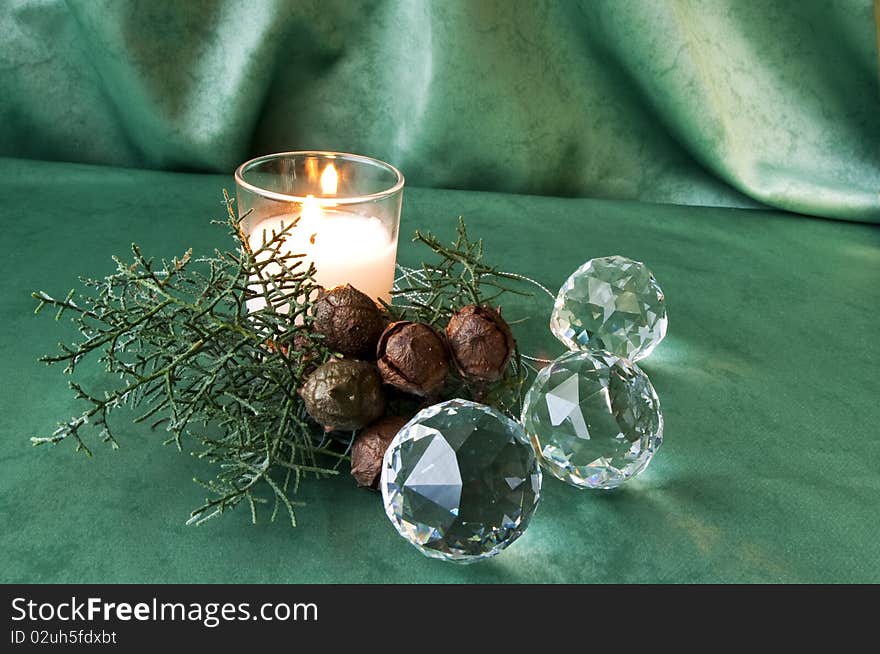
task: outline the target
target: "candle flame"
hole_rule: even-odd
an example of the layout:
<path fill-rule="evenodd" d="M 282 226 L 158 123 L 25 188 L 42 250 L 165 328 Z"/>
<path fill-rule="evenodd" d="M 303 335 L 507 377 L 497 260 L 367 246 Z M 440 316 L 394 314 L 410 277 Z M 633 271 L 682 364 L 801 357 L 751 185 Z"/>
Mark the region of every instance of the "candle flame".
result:
<path fill-rule="evenodd" d="M 331 162 L 325 168 L 321 176 L 321 187 L 323 195 L 334 195 L 337 193 L 338 181 L 338 174 L 334 166 Z"/>

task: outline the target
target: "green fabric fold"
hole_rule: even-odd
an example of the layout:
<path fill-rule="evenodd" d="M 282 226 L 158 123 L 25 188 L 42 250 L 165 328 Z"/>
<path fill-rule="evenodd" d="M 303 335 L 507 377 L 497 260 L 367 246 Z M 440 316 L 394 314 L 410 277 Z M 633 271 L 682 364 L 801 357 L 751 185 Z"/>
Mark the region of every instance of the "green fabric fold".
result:
<path fill-rule="evenodd" d="M 684 1 L 588 0 L 577 2 L 375 0 L 322 2 L 206 0 L 123 3 L 105 0 L 9 0 L 0 11 L 0 155 L 166 169 L 227 172 L 250 155 L 289 149 L 333 149 L 371 154 L 400 166 L 412 185 L 531 194 L 641 200 L 654 202 L 751 207 L 767 205 L 797 212 L 861 221 L 880 221 L 880 135 L 876 27 L 870 0 L 782 2 L 751 0 Z"/>

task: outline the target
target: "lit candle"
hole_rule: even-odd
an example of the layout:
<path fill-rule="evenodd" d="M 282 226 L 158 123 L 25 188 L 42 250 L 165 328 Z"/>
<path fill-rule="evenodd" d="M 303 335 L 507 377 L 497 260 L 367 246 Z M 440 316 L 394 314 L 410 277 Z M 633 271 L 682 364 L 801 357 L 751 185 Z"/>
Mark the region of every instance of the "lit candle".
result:
<path fill-rule="evenodd" d="M 341 205 L 309 195 L 292 213 L 269 216 L 255 221 L 250 229 L 249 240 L 252 249 L 257 250 L 276 233 L 291 225 L 298 216 L 299 220 L 284 236 L 278 254 L 301 254 L 301 270 L 313 263 L 316 269 L 315 282 L 326 288 L 349 284 L 376 300 L 381 299 L 390 303 L 396 260 L 396 234 L 393 240 L 388 230 L 378 218 L 343 210 Z M 324 196 L 336 195 L 338 173 L 331 162 L 321 174 L 321 191 Z M 253 311 L 265 306 L 264 298 L 254 298 L 248 301 L 248 309 Z M 267 272 L 274 274 L 280 270 L 279 265 L 270 263 Z M 270 252 L 265 252 L 262 257 L 269 258 Z"/>

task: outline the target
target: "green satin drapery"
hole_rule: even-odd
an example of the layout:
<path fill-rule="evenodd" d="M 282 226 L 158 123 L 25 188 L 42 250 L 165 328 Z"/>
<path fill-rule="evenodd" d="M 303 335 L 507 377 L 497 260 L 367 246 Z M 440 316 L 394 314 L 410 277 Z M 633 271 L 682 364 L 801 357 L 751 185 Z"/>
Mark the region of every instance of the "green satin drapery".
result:
<path fill-rule="evenodd" d="M 108 0 L 8 0 L 0 12 L 0 155 L 179 170 L 228 171 L 251 154 L 288 149 L 321 148 L 361 152 L 391 161 L 403 169 L 411 185 L 726 206 L 768 205 L 792 211 L 862 221 L 880 221 L 880 104 L 876 28 L 871 0 L 765 2 L 757 0 L 598 0 L 539 2 L 490 0 L 260 1 L 214 0 L 119 2 Z"/>

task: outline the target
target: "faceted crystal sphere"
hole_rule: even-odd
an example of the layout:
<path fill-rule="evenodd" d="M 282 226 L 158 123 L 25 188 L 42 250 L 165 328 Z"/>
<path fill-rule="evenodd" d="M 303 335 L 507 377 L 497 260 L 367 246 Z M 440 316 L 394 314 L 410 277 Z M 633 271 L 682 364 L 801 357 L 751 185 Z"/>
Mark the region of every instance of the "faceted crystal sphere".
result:
<path fill-rule="evenodd" d="M 648 377 L 637 366 L 626 359 L 601 351 L 568 352 L 541 370 L 525 398 L 522 416 L 524 428 L 542 454 L 542 464 L 551 474 L 577 487 L 607 489 L 615 488 L 645 470 L 661 443 L 663 422 L 658 397 Z"/>
<path fill-rule="evenodd" d="M 527 527 L 538 503 L 542 477 L 536 454 L 519 424 L 490 407 L 455 398 L 422 410 L 394 437 L 385 454 L 380 485 L 387 515 L 401 535 L 429 557 L 467 563 L 495 555 L 519 537 Z"/>
<path fill-rule="evenodd" d="M 554 335 L 570 350 L 594 349 L 603 350 L 637 361 L 649 355 L 665 336 L 667 328 L 667 316 L 663 294 L 652 273 L 643 263 L 619 256 L 591 259 L 575 271 L 560 288 L 551 317 L 550 328 Z"/>

